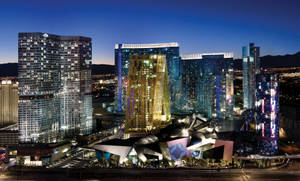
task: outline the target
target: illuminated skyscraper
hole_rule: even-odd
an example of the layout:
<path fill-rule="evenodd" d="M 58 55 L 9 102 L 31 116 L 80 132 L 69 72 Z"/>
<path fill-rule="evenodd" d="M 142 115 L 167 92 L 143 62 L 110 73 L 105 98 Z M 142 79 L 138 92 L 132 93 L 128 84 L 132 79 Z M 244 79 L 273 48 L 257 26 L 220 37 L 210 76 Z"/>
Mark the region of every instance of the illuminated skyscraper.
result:
<path fill-rule="evenodd" d="M 243 53 L 242 51 L 243 61 L 243 105 L 244 109 L 254 109 L 255 107 L 255 77 L 257 73 L 258 75 L 260 68 L 260 58 L 259 60 L 260 52 L 260 48 L 254 46 L 254 43 L 250 43 L 249 46 L 247 46 L 243 47 Z"/>
<path fill-rule="evenodd" d="M 116 100 L 116 112 L 124 112 L 126 103 L 126 96 L 128 81 L 128 73 L 130 65 L 130 59 L 129 61 L 131 55 L 155 54 L 159 54 L 166 55 L 166 60 L 168 72 L 169 86 L 170 93 L 171 99 L 171 108 L 173 112 L 178 108 L 179 102 L 181 83 L 179 73 L 179 47 L 178 43 L 163 43 L 159 44 L 115 44 L 115 57 L 116 73 L 118 76 L 118 84 L 117 88 L 115 102 Z"/>
<path fill-rule="evenodd" d="M 6 125 L 13 124 L 17 123 L 18 119 L 18 83 L 16 80 L 12 79 L 0 79 L 0 126 L 4 126 Z"/>
<path fill-rule="evenodd" d="M 127 98 L 126 113 L 125 111 L 126 119 L 126 123 L 125 132 L 132 136 L 145 134 L 148 132 L 154 132 L 165 126 L 169 123 L 171 117 L 170 110 L 170 98 L 168 80 L 168 74 L 165 55 L 154 54 L 152 55 L 135 55 L 131 56 L 130 60 L 130 64 L 128 76 Z"/>
<path fill-rule="evenodd" d="M 57 142 L 66 135 L 73 134 L 85 133 L 90 124 L 92 108 L 90 95 L 91 91 L 91 72 L 90 68 L 91 60 L 91 39 L 84 37 L 60 36 L 44 33 L 19 33 L 19 66 L 18 70 L 19 90 L 19 129 L 21 142 L 40 142 L 44 143 Z"/>
<path fill-rule="evenodd" d="M 86 37 L 70 36 L 60 36 L 60 66 L 61 84 L 59 92 L 60 102 L 61 107 L 60 111 L 61 117 L 61 124 L 60 126 L 62 130 L 67 136 L 71 136 L 77 134 L 87 134 L 91 133 L 93 124 L 92 117 L 92 98 L 91 93 L 92 91 L 91 68 L 92 50 L 91 39 Z"/>
<path fill-rule="evenodd" d="M 278 150 L 279 128 L 279 80 L 278 75 L 269 74 L 263 71 L 256 76 L 256 88 L 257 86 L 256 93 L 256 113 L 257 129 L 259 134 L 261 138 L 259 145 L 259 153 L 263 155 L 272 155 L 276 154 Z"/>
<path fill-rule="evenodd" d="M 210 118 L 232 118 L 233 107 L 234 103 L 233 92 L 233 53 L 212 53 L 208 54 L 201 54 L 181 55 L 181 66 L 182 88 L 182 96 L 181 103 L 183 112 L 188 112 L 192 113 L 194 112 L 201 113 Z"/>

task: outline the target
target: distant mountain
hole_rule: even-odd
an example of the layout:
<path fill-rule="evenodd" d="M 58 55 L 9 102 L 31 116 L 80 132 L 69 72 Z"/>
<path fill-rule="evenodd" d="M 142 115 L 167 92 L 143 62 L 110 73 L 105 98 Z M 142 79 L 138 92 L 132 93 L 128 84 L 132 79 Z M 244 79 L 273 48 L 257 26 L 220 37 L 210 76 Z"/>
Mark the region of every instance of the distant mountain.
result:
<path fill-rule="evenodd" d="M 18 63 L 8 63 L 6 64 L 0 64 L 0 77 L 13 77 L 17 76 L 18 68 Z"/>
<path fill-rule="evenodd" d="M 265 56 L 261 57 L 261 66 L 264 68 L 269 68 L 290 67 L 300 67 L 300 52 L 298 52 L 298 53 L 290 55 L 289 54 L 285 55 L 272 56 L 270 55 Z M 0 77 L 15 76 L 17 76 L 18 63 L 9 63 L 5 64 L 0 64 Z M 92 67 L 92 75 L 107 74 L 113 74 L 115 71 L 115 66 L 113 65 L 101 64 L 93 64 Z M 242 68 L 242 59 L 235 59 L 234 62 L 234 68 L 237 69 L 241 70 Z"/>
<path fill-rule="evenodd" d="M 4 77 L 17 76 L 18 68 L 18 63 L 8 63 L 6 64 L 0 64 L 0 77 Z M 113 74 L 115 70 L 114 71 L 115 66 L 114 65 L 98 64 L 93 64 L 92 67 L 92 75 L 107 74 Z"/>
<path fill-rule="evenodd" d="M 270 55 L 264 56 L 260 58 L 261 60 L 261 66 L 264 68 L 273 68 L 292 67 L 300 67 L 300 52 L 298 52 L 298 53 L 290 55 L 289 54 L 285 55 L 272 56 Z M 234 62 L 234 67 L 241 70 L 242 68 L 242 59 L 235 59 Z"/>
<path fill-rule="evenodd" d="M 92 75 L 108 74 L 114 74 L 115 72 L 115 67 L 114 65 L 100 64 L 93 64 L 92 67 Z"/>
<path fill-rule="evenodd" d="M 297 53 L 292 55 L 287 54 L 287 55 L 280 56 L 282 55 L 274 56 L 268 55 L 261 58 L 261 63 L 262 67 L 267 68 L 271 68 L 288 67 L 300 67 L 300 52 Z"/>

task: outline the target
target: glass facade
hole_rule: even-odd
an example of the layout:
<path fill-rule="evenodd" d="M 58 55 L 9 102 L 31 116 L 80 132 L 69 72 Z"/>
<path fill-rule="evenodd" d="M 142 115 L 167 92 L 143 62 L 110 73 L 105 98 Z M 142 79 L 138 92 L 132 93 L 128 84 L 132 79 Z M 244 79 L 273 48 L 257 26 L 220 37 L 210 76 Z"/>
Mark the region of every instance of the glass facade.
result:
<path fill-rule="evenodd" d="M 59 92 L 60 96 L 61 108 L 61 129 L 67 136 L 71 136 L 75 134 L 87 134 L 91 133 L 93 124 L 92 117 L 92 100 L 91 93 L 92 89 L 91 70 L 92 48 L 91 43 L 91 39 L 83 37 L 61 36 L 60 51 L 60 64 L 61 84 Z"/>
<path fill-rule="evenodd" d="M 255 47 L 253 43 L 250 43 L 249 46 L 246 46 L 242 48 L 243 68 L 243 105 L 244 109 L 254 109 L 255 107 L 255 75 L 259 73 L 260 67 L 260 58 L 259 60 L 260 53 L 260 49 L 259 47 Z"/>
<path fill-rule="evenodd" d="M 159 54 L 166 55 L 166 59 L 168 74 L 170 95 L 171 97 L 171 110 L 176 111 L 179 107 L 179 101 L 181 85 L 180 77 L 179 72 L 179 47 L 178 43 L 163 43 L 159 44 L 116 44 L 115 49 L 115 57 L 116 73 L 118 76 L 118 84 L 116 92 L 116 111 L 120 113 L 124 112 L 126 103 L 126 95 L 128 83 L 128 73 L 130 65 L 130 56 L 132 55 L 155 54 Z"/>
<path fill-rule="evenodd" d="M 187 113 L 194 113 L 194 112 L 203 114 L 209 118 L 232 118 L 233 107 L 234 103 L 233 90 L 233 53 L 212 53 L 210 54 L 203 54 L 181 55 L 181 69 L 182 91 L 181 101 L 182 112 Z"/>
<path fill-rule="evenodd" d="M 72 36 L 60 36 L 44 33 L 19 33 L 19 62 L 18 66 L 19 94 L 19 120 L 20 142 L 42 142 L 46 143 L 59 141 L 62 137 L 86 132 L 81 122 L 91 122 L 92 112 L 91 100 L 84 98 L 91 96 L 91 71 L 90 67 L 91 61 L 91 38 Z M 87 99 L 91 102 L 84 105 L 90 105 L 89 109 L 82 109 L 82 106 Z"/>
<path fill-rule="evenodd" d="M 48 95 L 44 96 L 35 97 L 37 96 L 23 97 L 20 96 L 19 103 L 19 131 L 20 135 L 19 140 L 22 142 L 36 142 L 47 143 L 56 142 L 60 140 L 59 129 L 60 122 L 59 121 L 59 100 L 53 96 Z"/>
<path fill-rule="evenodd" d="M 126 122 L 125 133 L 130 134 L 130 136 L 143 134 L 159 130 L 161 128 L 166 126 L 169 122 L 171 117 L 170 108 L 170 98 L 168 80 L 168 74 L 166 62 L 166 55 L 160 55 L 154 54 L 152 55 L 135 55 L 131 56 L 130 61 L 130 65 L 128 77 L 127 98 L 127 102 L 125 116 L 126 114 Z"/>
<path fill-rule="evenodd" d="M 279 130 L 279 79 L 278 75 L 269 74 L 265 72 L 261 72 L 263 73 L 256 75 L 256 100 L 257 98 L 256 105 L 256 110 L 257 130 L 261 138 L 259 145 L 259 153 L 263 155 L 272 155 L 276 154 L 278 150 Z"/>

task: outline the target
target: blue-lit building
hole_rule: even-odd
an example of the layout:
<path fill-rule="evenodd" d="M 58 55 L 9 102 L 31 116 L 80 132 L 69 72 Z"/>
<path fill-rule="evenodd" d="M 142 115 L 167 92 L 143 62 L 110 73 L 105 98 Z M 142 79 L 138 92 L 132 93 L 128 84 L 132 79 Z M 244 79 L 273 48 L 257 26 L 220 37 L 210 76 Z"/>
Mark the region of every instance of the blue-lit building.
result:
<path fill-rule="evenodd" d="M 204 114 L 207 118 L 219 118 L 223 119 L 228 118 L 232 118 L 233 107 L 234 103 L 233 90 L 233 53 L 212 53 L 208 54 L 201 54 L 181 55 L 181 66 L 182 94 L 180 102 L 181 104 L 181 111 L 187 113 L 200 113 Z"/>
<path fill-rule="evenodd" d="M 278 150 L 279 128 L 279 79 L 278 75 L 269 74 L 262 70 L 262 72 L 256 76 L 256 88 L 257 86 L 256 93 L 256 118 L 257 124 L 256 128 L 261 139 L 260 140 L 258 148 L 259 153 L 263 155 L 272 155 L 276 154 Z"/>
<path fill-rule="evenodd" d="M 179 47 L 178 43 L 161 43 L 157 44 L 115 44 L 115 61 L 116 73 L 118 77 L 118 81 L 116 93 L 115 104 L 115 111 L 122 114 L 125 110 L 126 100 L 126 95 L 128 83 L 128 74 L 130 63 L 130 56 L 135 55 L 149 55 L 158 54 L 165 55 L 166 59 L 168 74 L 171 102 L 171 109 L 173 112 L 178 109 L 181 84 L 180 86 L 179 63 Z"/>
<path fill-rule="evenodd" d="M 257 73 L 258 75 L 260 68 L 260 57 L 259 59 L 260 53 L 260 48 L 254 46 L 254 43 L 250 43 L 249 46 L 246 46 L 242 48 L 243 68 L 243 105 L 244 109 L 254 109 L 255 107 L 255 77 Z"/>

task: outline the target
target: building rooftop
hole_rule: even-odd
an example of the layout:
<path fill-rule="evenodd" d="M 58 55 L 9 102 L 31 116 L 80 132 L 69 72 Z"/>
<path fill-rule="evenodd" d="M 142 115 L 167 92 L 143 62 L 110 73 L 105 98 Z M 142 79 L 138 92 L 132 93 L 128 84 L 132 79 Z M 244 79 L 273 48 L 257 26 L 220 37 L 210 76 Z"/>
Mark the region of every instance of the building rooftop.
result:
<path fill-rule="evenodd" d="M 200 59 L 201 59 L 205 56 L 223 55 L 225 59 L 226 58 L 233 58 L 233 53 L 231 52 L 222 52 L 218 53 L 209 53 L 195 54 L 191 54 L 181 55 L 181 59 L 184 60 Z"/>
<path fill-rule="evenodd" d="M 162 43 L 146 44 L 115 44 L 115 49 L 120 49 L 118 48 L 127 49 L 135 49 L 152 48 L 160 48 L 175 47 L 179 47 L 179 44 L 176 42 L 171 42 L 169 43 Z"/>
<path fill-rule="evenodd" d="M 67 36 L 52 34 L 40 32 L 20 32 L 19 35 L 19 37 L 24 36 L 32 36 L 37 35 L 41 36 L 54 38 L 62 41 L 91 41 L 91 38 L 82 36 Z"/>

